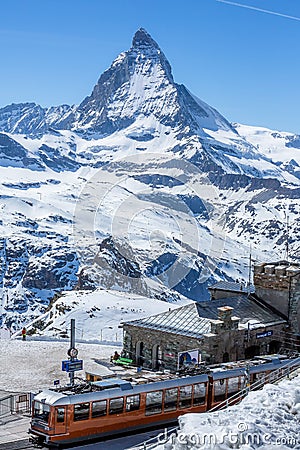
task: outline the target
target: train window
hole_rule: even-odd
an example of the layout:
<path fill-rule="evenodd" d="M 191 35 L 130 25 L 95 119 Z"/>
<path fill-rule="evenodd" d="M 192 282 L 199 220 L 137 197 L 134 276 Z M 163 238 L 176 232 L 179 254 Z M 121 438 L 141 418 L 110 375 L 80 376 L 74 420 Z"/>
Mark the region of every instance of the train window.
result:
<path fill-rule="evenodd" d="M 203 383 L 199 383 L 201 384 L 196 384 L 194 385 L 193 400 L 193 406 L 196 406 L 201 405 L 205 403 L 206 391 L 206 385 Z"/>
<path fill-rule="evenodd" d="M 148 415 L 157 414 L 162 412 L 162 391 L 153 391 L 155 392 L 150 392 L 146 394 L 146 415 Z"/>
<path fill-rule="evenodd" d="M 273 371 L 275 372 L 271 372 L 270 371 L 269 376 L 268 382 L 270 383 L 274 383 L 274 380 L 275 382 L 278 376 L 278 373 L 275 373 L 278 371 Z"/>
<path fill-rule="evenodd" d="M 37 418 L 45 422 L 48 422 L 50 411 L 50 406 L 46 404 L 36 401 L 34 403 L 34 408 L 33 417 L 36 418 Z"/>
<path fill-rule="evenodd" d="M 216 402 L 220 402 L 226 399 L 226 380 L 224 379 L 214 380 L 214 401 Z"/>
<path fill-rule="evenodd" d="M 78 421 L 85 420 L 89 419 L 89 408 L 90 404 L 88 403 L 82 403 L 78 404 L 75 404 L 74 407 L 74 421 Z"/>
<path fill-rule="evenodd" d="M 56 408 L 56 422 L 59 423 L 63 423 L 65 420 L 65 408 L 63 407 L 60 407 Z"/>
<path fill-rule="evenodd" d="M 172 388 L 170 389 L 166 389 L 165 393 L 164 410 L 165 412 L 169 411 L 173 411 L 177 409 L 178 393 L 178 389 L 176 388 Z"/>
<path fill-rule="evenodd" d="M 138 410 L 140 407 L 140 395 L 132 395 L 126 397 L 126 411 L 128 412 Z"/>
<path fill-rule="evenodd" d="M 124 398 L 122 397 L 119 398 L 111 399 L 110 402 L 109 414 L 119 414 L 123 412 L 124 404 Z"/>
<path fill-rule="evenodd" d="M 257 373 L 256 376 L 256 381 L 258 381 L 258 380 L 262 383 L 266 383 L 267 381 L 267 374 L 264 372 L 260 372 L 262 373 Z"/>
<path fill-rule="evenodd" d="M 101 400 L 103 401 L 92 402 L 92 418 L 104 416 L 106 415 L 107 407 L 107 401 L 105 400 Z"/>
<path fill-rule="evenodd" d="M 239 391 L 239 377 L 235 377 L 233 378 L 229 378 L 228 381 L 228 394 L 227 396 L 229 397 L 233 395 Z"/>
<path fill-rule="evenodd" d="M 188 386 L 184 386 L 180 387 L 179 392 L 179 407 L 181 408 L 190 407 L 192 403 L 192 386 L 190 385 Z"/>

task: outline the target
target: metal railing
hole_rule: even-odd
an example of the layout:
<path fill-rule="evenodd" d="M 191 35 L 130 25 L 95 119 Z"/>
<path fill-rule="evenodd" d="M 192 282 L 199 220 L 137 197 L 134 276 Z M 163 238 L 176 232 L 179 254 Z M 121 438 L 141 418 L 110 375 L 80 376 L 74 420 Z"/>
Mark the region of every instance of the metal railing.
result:
<path fill-rule="evenodd" d="M 159 445 L 163 443 L 167 443 L 171 436 L 173 435 L 177 435 L 177 434 L 179 427 L 177 426 L 170 429 L 165 429 L 163 433 L 158 434 L 158 435 L 143 442 L 142 443 L 135 446 L 129 447 L 124 450 L 150 450 L 154 449 Z M 158 438 L 161 436 L 161 439 Z"/>
<path fill-rule="evenodd" d="M 31 408 L 33 393 L 19 393 L 17 394 L 10 394 L 4 397 L 0 398 L 0 419 L 8 416 L 14 414 L 22 414 L 31 413 Z"/>

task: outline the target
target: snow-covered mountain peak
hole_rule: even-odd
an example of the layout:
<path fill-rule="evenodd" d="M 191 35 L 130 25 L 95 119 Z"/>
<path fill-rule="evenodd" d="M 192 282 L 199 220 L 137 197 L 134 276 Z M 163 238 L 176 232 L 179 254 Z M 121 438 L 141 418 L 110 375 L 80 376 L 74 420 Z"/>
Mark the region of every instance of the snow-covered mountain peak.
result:
<path fill-rule="evenodd" d="M 132 43 L 132 47 L 135 48 L 140 48 L 141 46 L 152 47 L 159 49 L 158 45 L 151 36 L 145 29 L 141 27 L 139 30 L 137 30 L 133 38 Z"/>
<path fill-rule="evenodd" d="M 100 77 L 91 94 L 80 105 L 78 109 L 77 121 L 74 125 L 73 130 L 86 131 L 106 135 L 129 126 L 139 116 L 149 117 L 152 113 L 161 124 L 171 119 L 179 108 L 177 100 L 177 89 L 174 83 L 170 65 L 159 46 L 144 29 L 140 29 L 135 34 L 131 48 L 117 57 L 110 66 Z"/>

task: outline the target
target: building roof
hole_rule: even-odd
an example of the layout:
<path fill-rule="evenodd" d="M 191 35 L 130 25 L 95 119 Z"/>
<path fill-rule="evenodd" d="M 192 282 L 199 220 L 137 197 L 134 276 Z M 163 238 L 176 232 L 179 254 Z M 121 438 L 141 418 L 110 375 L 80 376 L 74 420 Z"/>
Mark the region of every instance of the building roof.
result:
<path fill-rule="evenodd" d="M 200 317 L 197 308 L 197 303 L 192 303 L 182 307 L 173 309 L 167 312 L 131 321 L 125 323 L 135 326 L 173 333 L 197 338 L 211 331 L 211 323 L 209 319 Z"/>
<path fill-rule="evenodd" d="M 214 290 L 214 289 L 218 290 L 222 290 L 231 292 L 244 293 L 249 293 L 249 289 L 248 286 L 242 283 L 226 281 L 219 281 L 213 285 L 208 288 L 210 290 Z M 254 290 L 255 290 L 253 285 L 250 285 L 250 292 L 254 292 Z"/>
<path fill-rule="evenodd" d="M 280 315 L 272 311 L 266 306 L 251 298 L 251 299 L 243 295 L 231 297 L 214 300 L 206 302 L 197 303 L 197 307 L 199 316 L 212 319 L 218 319 L 218 308 L 228 306 L 233 308 L 232 314 L 240 318 L 240 324 L 245 325 L 251 320 L 254 326 L 256 322 L 264 326 L 279 323 L 277 324 L 286 322 Z"/>
<path fill-rule="evenodd" d="M 202 339 L 203 335 L 211 332 L 211 320 L 218 320 L 219 316 L 218 308 L 228 306 L 233 308 L 232 314 L 240 319 L 240 324 L 246 328 L 250 322 L 253 326 L 260 324 L 260 327 L 276 324 L 285 323 L 285 320 L 280 316 L 263 305 L 243 295 L 226 298 L 199 303 L 195 302 L 163 313 L 123 323 L 133 326 L 166 332 Z"/>

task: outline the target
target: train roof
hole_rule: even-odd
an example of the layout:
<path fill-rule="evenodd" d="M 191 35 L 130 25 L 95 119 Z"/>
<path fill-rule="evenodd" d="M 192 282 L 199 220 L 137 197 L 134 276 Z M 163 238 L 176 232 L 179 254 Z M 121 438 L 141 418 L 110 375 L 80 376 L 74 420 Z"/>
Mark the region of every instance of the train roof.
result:
<path fill-rule="evenodd" d="M 282 366 L 291 365 L 292 367 L 292 362 L 294 361 L 299 363 L 299 358 L 293 359 L 283 359 L 275 358 L 268 361 L 270 362 L 265 362 L 261 364 L 253 365 L 249 367 L 249 372 L 252 373 L 258 373 L 262 371 L 262 370 L 266 371 L 271 370 L 275 370 L 281 367 Z"/>
<path fill-rule="evenodd" d="M 179 387 L 199 383 L 206 383 L 211 376 L 215 380 L 238 377 L 247 375 L 247 369 L 252 374 L 262 372 L 267 372 L 287 365 L 293 367 L 293 361 L 298 365 L 300 358 L 280 360 L 278 357 L 269 362 L 261 363 L 255 365 L 238 367 L 230 369 L 219 367 L 214 369 L 208 374 L 193 375 L 167 379 L 158 379 L 157 381 L 143 382 L 143 384 L 138 384 L 138 379 L 130 381 L 119 378 L 111 378 L 91 383 L 97 390 L 89 392 L 73 392 L 71 387 L 66 387 L 64 391 L 51 389 L 46 389 L 35 396 L 34 400 L 53 406 L 58 406 L 88 402 L 120 397 L 126 395 L 132 395 L 164 389 Z"/>
<path fill-rule="evenodd" d="M 153 381 L 143 384 L 134 384 L 128 381 L 114 378 L 92 383 L 92 385 L 100 390 L 90 392 L 74 393 L 67 389 L 63 392 L 56 391 L 48 389 L 41 392 L 35 396 L 35 400 L 51 405 L 56 406 L 94 401 L 114 398 L 126 395 L 133 395 L 168 388 L 174 388 L 199 383 L 204 383 L 208 381 L 208 377 L 211 376 L 216 380 L 227 378 L 236 377 L 245 375 L 245 368 L 237 368 L 239 369 L 223 370 L 209 374 L 202 374 L 164 380 Z"/>
<path fill-rule="evenodd" d="M 126 395 L 133 395 L 145 392 L 149 392 L 166 388 L 178 387 L 196 383 L 204 383 L 208 381 L 208 374 L 201 374 L 201 375 L 178 378 L 167 380 L 152 382 L 145 384 L 137 384 L 135 385 L 125 380 L 119 379 L 114 379 L 114 387 L 110 387 L 107 380 L 94 383 L 92 384 L 100 389 L 96 391 L 80 393 L 75 393 L 68 391 L 62 392 L 54 391 L 47 389 L 41 392 L 35 396 L 34 400 L 54 406 L 81 403 L 114 398 Z M 119 386 L 116 388 L 116 381 L 119 381 Z"/>
<path fill-rule="evenodd" d="M 49 389 L 45 389 L 39 393 L 34 397 L 34 400 L 39 402 L 44 403 L 49 405 L 64 404 L 68 403 L 67 398 L 68 400 L 68 395 L 65 394 L 60 392 Z"/>

